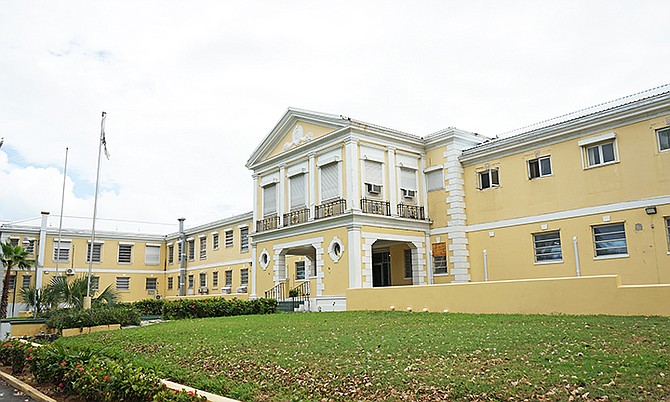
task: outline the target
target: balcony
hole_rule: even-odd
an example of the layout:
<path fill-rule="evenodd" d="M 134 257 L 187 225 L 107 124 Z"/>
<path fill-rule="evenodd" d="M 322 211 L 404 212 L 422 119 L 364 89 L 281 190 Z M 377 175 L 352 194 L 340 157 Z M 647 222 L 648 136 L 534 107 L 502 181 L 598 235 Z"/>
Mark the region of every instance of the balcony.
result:
<path fill-rule="evenodd" d="M 420 206 L 411 205 L 403 204 L 397 204 L 397 213 L 399 217 L 411 219 L 421 220 L 425 220 L 424 207 Z"/>
<path fill-rule="evenodd" d="M 361 210 L 365 213 L 389 216 L 391 215 L 390 206 L 390 202 L 386 201 L 368 199 L 364 197 L 361 201 Z"/>
<path fill-rule="evenodd" d="M 346 209 L 346 200 L 342 199 L 332 201 L 328 202 L 315 206 L 315 214 L 314 219 L 320 219 L 328 217 L 342 214 Z"/>
<path fill-rule="evenodd" d="M 303 223 L 308 221 L 309 217 L 309 208 L 302 208 L 304 209 L 295 210 L 290 212 L 283 215 L 283 220 L 284 226 L 288 226 Z"/>
<path fill-rule="evenodd" d="M 276 216 L 270 216 L 256 222 L 256 232 L 259 232 L 268 230 L 277 229 L 279 226 L 280 220 L 279 216 L 274 215 Z"/>

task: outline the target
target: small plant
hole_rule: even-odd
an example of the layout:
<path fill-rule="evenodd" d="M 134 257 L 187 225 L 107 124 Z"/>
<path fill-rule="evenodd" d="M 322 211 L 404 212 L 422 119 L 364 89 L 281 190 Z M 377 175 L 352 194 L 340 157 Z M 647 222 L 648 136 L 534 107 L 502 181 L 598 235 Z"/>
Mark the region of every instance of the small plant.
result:
<path fill-rule="evenodd" d="M 206 401 L 207 399 L 206 397 L 198 395 L 192 391 L 188 391 L 184 390 L 176 391 L 168 389 L 164 387 L 154 396 L 153 401 L 156 402 L 193 402 Z"/>
<path fill-rule="evenodd" d="M 22 372 L 33 350 L 30 345 L 14 339 L 8 339 L 3 342 L 0 348 L 0 363 L 5 366 L 11 366 L 13 374 L 17 374 Z"/>

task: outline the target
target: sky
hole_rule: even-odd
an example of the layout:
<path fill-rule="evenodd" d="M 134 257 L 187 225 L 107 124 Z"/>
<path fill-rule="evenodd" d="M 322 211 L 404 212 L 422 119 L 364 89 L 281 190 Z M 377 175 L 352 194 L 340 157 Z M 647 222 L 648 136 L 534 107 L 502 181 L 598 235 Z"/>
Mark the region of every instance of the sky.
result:
<path fill-rule="evenodd" d="M 184 217 L 187 228 L 252 210 L 252 177 L 244 164 L 289 106 L 341 115 L 422 136 L 452 126 L 492 137 L 543 120 L 669 83 L 670 27 L 663 19 L 670 14 L 669 1 L 339 1 L 61 1 L 57 2 L 0 0 L 0 137 L 5 137 L 0 152 L 0 221 L 39 226 L 40 211 L 51 212 L 49 226 L 58 226 L 66 146 L 68 158 L 64 208 L 65 227 L 90 228 L 93 208 L 101 114 L 106 111 L 106 137 L 110 158 L 101 161 L 97 228 L 165 234 L 177 231 L 177 218 Z"/>

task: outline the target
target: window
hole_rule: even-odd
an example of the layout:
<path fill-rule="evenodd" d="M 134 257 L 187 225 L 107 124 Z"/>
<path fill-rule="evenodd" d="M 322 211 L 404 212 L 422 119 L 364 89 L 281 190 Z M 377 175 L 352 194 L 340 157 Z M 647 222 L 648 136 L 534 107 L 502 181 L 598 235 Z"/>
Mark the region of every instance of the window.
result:
<path fill-rule="evenodd" d="M 89 240 L 87 247 L 86 262 L 88 263 L 92 258 L 92 262 L 96 263 L 100 263 L 101 261 L 102 249 L 102 243 L 96 242 L 93 244 L 92 255 L 91 252 L 91 244 Z"/>
<path fill-rule="evenodd" d="M 118 262 L 121 263 L 131 263 L 132 255 L 132 248 L 133 248 L 132 244 L 129 244 L 119 243 L 118 250 Z"/>
<path fill-rule="evenodd" d="M 187 240 L 188 244 L 188 257 L 189 261 L 193 261 L 195 258 L 195 243 L 194 239 L 189 239 Z"/>
<path fill-rule="evenodd" d="M 91 290 L 95 291 L 99 290 L 99 279 L 101 279 L 97 276 L 91 276 Z"/>
<path fill-rule="evenodd" d="M 193 289 L 194 285 L 194 276 L 195 275 L 191 274 L 189 275 L 188 276 L 188 289 Z"/>
<path fill-rule="evenodd" d="M 534 245 L 535 262 L 541 262 L 562 261 L 562 252 L 560 236 L 560 231 L 554 231 L 552 232 L 533 234 Z"/>
<path fill-rule="evenodd" d="M 670 250 L 670 217 L 666 217 L 665 220 L 667 233 L 668 247 L 669 252 Z"/>
<path fill-rule="evenodd" d="M 546 156 L 528 161 L 528 166 L 529 178 L 532 179 L 548 176 L 552 174 L 551 164 L 550 157 Z"/>
<path fill-rule="evenodd" d="M 212 241 L 213 249 L 215 250 L 219 248 L 219 234 L 217 233 L 213 233 L 212 236 Z"/>
<path fill-rule="evenodd" d="M 30 288 L 31 282 L 31 276 L 29 275 L 23 275 L 22 278 L 22 287 L 23 289 L 27 289 Z"/>
<path fill-rule="evenodd" d="M 316 264 L 311 261 L 307 260 L 309 261 L 306 261 L 306 264 L 309 268 L 309 272 L 311 277 L 316 277 L 317 275 L 316 268 L 317 270 Z"/>
<path fill-rule="evenodd" d="M 18 246 L 20 238 L 18 237 L 11 237 L 10 236 L 9 241 L 12 246 Z"/>
<path fill-rule="evenodd" d="M 408 199 L 413 200 L 416 196 L 416 192 L 417 188 L 416 181 L 416 170 L 412 169 L 404 168 L 400 168 L 400 180 L 401 194 L 404 199 Z"/>
<path fill-rule="evenodd" d="M 366 191 L 367 195 L 380 196 L 382 191 L 383 179 L 383 167 L 382 163 L 370 160 L 366 160 L 364 164 L 365 168 L 365 183 Z"/>
<path fill-rule="evenodd" d="M 442 190 L 444 187 L 444 182 L 443 169 L 436 169 L 438 170 L 433 170 L 425 173 L 426 186 L 427 192 Z"/>
<path fill-rule="evenodd" d="M 181 264 L 181 261 L 183 253 L 183 245 L 182 241 L 179 241 L 178 244 L 178 248 L 177 259 Z"/>
<path fill-rule="evenodd" d="M 657 131 L 657 135 L 659 146 L 659 150 L 662 151 L 670 150 L 670 128 L 665 128 Z"/>
<path fill-rule="evenodd" d="M 598 144 L 591 146 L 587 146 L 584 148 L 586 153 L 587 166 L 590 167 L 602 165 L 614 162 L 616 161 L 614 141 L 609 141 Z"/>
<path fill-rule="evenodd" d="M 264 186 L 263 189 L 263 216 L 270 216 L 276 214 L 277 208 L 276 202 L 277 198 L 277 185 L 274 183 Z"/>
<path fill-rule="evenodd" d="M 306 175 L 303 173 L 290 177 L 289 181 L 290 199 L 290 206 L 292 210 L 297 209 L 304 208 L 306 204 L 305 197 L 306 193 L 305 178 Z"/>
<path fill-rule="evenodd" d="M 499 182 L 499 171 L 498 167 L 493 169 L 488 169 L 484 171 L 478 172 L 478 185 L 480 190 L 482 190 L 494 187 L 499 187 L 500 183 Z"/>
<path fill-rule="evenodd" d="M 11 275 L 10 278 L 9 282 L 8 287 L 9 290 L 13 290 L 15 289 L 16 279 L 16 275 Z"/>
<path fill-rule="evenodd" d="M 201 236 L 199 239 L 199 259 L 204 259 L 206 258 L 207 238 L 206 236 Z"/>
<path fill-rule="evenodd" d="M 147 244 L 145 247 L 145 265 L 160 265 L 160 245 L 156 245 Z"/>
<path fill-rule="evenodd" d="M 601 225 L 593 227 L 594 244 L 596 257 L 603 256 L 607 256 L 628 255 L 624 223 L 617 223 L 615 224 Z"/>
<path fill-rule="evenodd" d="M 216 271 L 212 273 L 212 286 L 213 288 L 217 288 L 218 286 L 218 271 L 217 273 Z"/>
<path fill-rule="evenodd" d="M 174 246 L 173 244 L 169 244 L 167 248 L 168 265 L 169 264 L 173 264 L 174 262 Z"/>
<path fill-rule="evenodd" d="M 321 201 L 327 200 L 338 197 L 340 193 L 339 182 L 339 163 L 335 162 L 324 165 L 320 167 L 320 179 Z"/>
<path fill-rule="evenodd" d="M 233 272 L 232 270 L 229 270 L 225 271 L 225 287 L 229 288 L 232 287 L 232 278 Z"/>
<path fill-rule="evenodd" d="M 167 280 L 167 290 L 172 290 L 174 286 L 174 278 L 172 277 L 168 277 Z"/>
<path fill-rule="evenodd" d="M 225 247 L 232 247 L 234 244 L 233 230 L 229 230 L 225 231 Z"/>
<path fill-rule="evenodd" d="M 433 243 L 432 246 L 433 261 L 434 269 L 434 274 L 447 274 L 447 266 L 446 247 L 446 243 Z"/>
<path fill-rule="evenodd" d="M 29 239 L 25 238 L 22 243 L 23 248 L 25 249 L 28 254 L 32 254 L 34 253 L 36 240 L 34 239 Z"/>
<path fill-rule="evenodd" d="M 305 278 L 305 262 L 303 261 L 299 261 L 295 263 L 296 276 L 296 280 L 304 280 Z"/>
<path fill-rule="evenodd" d="M 116 277 L 116 290 L 130 290 L 130 278 L 128 277 Z"/>
<path fill-rule="evenodd" d="M 207 285 L 207 277 L 206 273 L 200 273 L 199 276 L 199 286 L 202 287 L 206 287 Z"/>
<path fill-rule="evenodd" d="M 157 288 L 157 278 L 146 278 L 145 281 L 145 289 L 148 290 L 156 290 Z"/>
<path fill-rule="evenodd" d="M 410 249 L 406 249 L 408 250 L 404 250 L 404 278 L 407 279 L 412 279 L 413 275 L 412 270 L 412 250 Z"/>
<path fill-rule="evenodd" d="M 243 285 L 243 286 L 248 284 L 248 269 L 243 269 L 240 271 L 241 275 L 241 285 Z"/>
<path fill-rule="evenodd" d="M 240 228 L 240 234 L 241 242 L 240 240 L 241 246 L 241 251 L 244 252 L 248 251 L 248 231 L 249 231 L 248 227 L 242 227 L 244 228 Z"/>
<path fill-rule="evenodd" d="M 69 254 L 70 250 L 71 242 L 70 240 L 60 240 L 60 249 L 58 239 L 54 239 L 54 246 L 53 261 L 69 261 Z"/>

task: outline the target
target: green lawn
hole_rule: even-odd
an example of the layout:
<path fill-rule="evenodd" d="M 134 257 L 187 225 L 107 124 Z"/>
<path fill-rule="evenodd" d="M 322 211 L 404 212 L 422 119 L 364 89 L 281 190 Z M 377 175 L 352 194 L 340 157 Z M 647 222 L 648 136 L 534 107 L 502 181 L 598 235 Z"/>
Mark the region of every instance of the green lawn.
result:
<path fill-rule="evenodd" d="M 154 368 L 169 379 L 219 394 L 243 400 L 308 401 L 343 400 L 564 400 L 572 398 L 586 400 L 662 400 L 670 398 L 670 318 L 646 317 L 498 315 L 386 312 L 348 312 L 264 315 L 176 321 L 147 327 L 100 333 L 58 340 L 65 345 L 104 347 L 104 353 L 114 357 L 125 357 Z"/>

